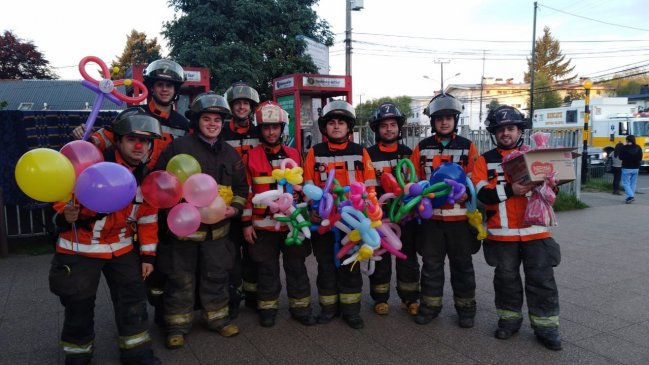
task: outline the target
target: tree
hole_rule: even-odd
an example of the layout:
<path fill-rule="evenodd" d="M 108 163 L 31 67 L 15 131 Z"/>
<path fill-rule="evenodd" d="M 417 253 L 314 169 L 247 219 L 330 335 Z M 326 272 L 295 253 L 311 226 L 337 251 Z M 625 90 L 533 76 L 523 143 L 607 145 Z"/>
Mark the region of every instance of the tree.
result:
<path fill-rule="evenodd" d="M 121 56 L 119 57 L 111 63 L 111 69 L 115 67 L 119 67 L 119 72 L 112 77 L 115 79 L 120 79 L 124 78 L 125 71 L 130 66 L 134 64 L 147 64 L 161 58 L 160 50 L 161 48 L 157 41 L 157 37 L 148 41 L 145 32 L 139 32 L 133 29 L 127 37 L 126 44 Z"/>
<path fill-rule="evenodd" d="M 307 36 L 328 46 L 333 45 L 333 35 L 327 22 L 319 18 L 312 8 L 319 0 L 197 0 L 193 1 L 179 0 L 169 0 L 169 4 L 182 16 L 164 24 L 163 36 L 169 41 L 170 56 L 183 65 L 209 68 L 212 75 L 211 85 L 214 90 L 223 92 L 232 82 L 242 80 L 247 82 L 258 90 L 263 100 L 271 97 L 272 79 L 284 75 L 294 73 L 312 73 L 318 71 L 312 60 L 305 52 L 306 44 L 295 37 L 299 35 Z"/>
<path fill-rule="evenodd" d="M 360 104 L 356 105 L 355 108 L 357 120 L 357 125 L 363 125 L 368 123 L 371 116 L 378 107 L 380 105 L 387 102 L 391 102 L 395 104 L 400 111 L 406 116 L 406 119 L 413 116 L 410 104 L 412 103 L 412 98 L 408 96 L 399 96 L 397 97 L 383 97 L 376 99 L 372 99 Z"/>
<path fill-rule="evenodd" d="M 552 89 L 552 83 L 548 76 L 543 73 L 538 73 L 536 77 L 535 89 L 534 94 L 534 109 L 552 108 L 561 106 L 562 100 L 558 92 Z M 528 102 L 529 105 L 529 99 Z"/>
<path fill-rule="evenodd" d="M 570 60 L 565 61 L 565 55 L 562 54 L 559 41 L 552 37 L 549 27 L 545 26 L 543 35 L 537 39 L 535 47 L 535 62 L 534 66 L 535 74 L 539 73 L 543 73 L 550 82 L 555 82 L 561 80 L 572 80 L 575 76 L 566 77 L 574 70 L 574 66 L 570 66 Z M 524 73 L 524 82 L 530 82 L 530 71 Z M 527 58 L 528 71 L 532 63 L 531 58 Z"/>
<path fill-rule="evenodd" d="M 501 105 L 498 100 L 499 99 L 492 99 L 488 105 L 486 106 L 487 110 L 487 113 L 492 110 L 494 110 Z"/>
<path fill-rule="evenodd" d="M 638 75 L 637 69 L 635 72 L 629 71 L 625 73 L 617 74 L 612 78 L 613 80 L 603 83 L 607 86 L 614 87 L 616 96 L 624 96 L 628 95 L 639 94 L 641 86 L 649 84 L 649 76 L 645 74 Z"/>
<path fill-rule="evenodd" d="M 49 61 L 44 58 L 44 56 L 31 41 L 24 41 L 7 29 L 0 38 L 0 79 L 57 79 L 58 75 L 53 71 L 49 65 Z"/>

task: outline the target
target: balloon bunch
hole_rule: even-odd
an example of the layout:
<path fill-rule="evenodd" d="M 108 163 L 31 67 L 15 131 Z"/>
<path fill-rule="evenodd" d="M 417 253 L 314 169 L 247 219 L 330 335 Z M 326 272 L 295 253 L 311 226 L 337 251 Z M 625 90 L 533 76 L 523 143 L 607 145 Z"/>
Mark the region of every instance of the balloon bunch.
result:
<path fill-rule="evenodd" d="M 278 188 L 282 188 L 286 187 L 287 192 L 292 193 L 294 188 L 297 192 L 301 190 L 301 185 L 303 181 L 303 170 L 297 163 L 297 162 L 290 158 L 285 158 L 280 163 L 280 169 L 276 169 L 272 171 L 272 176 L 277 182 Z M 287 167 L 290 165 L 291 167 Z"/>
<path fill-rule="evenodd" d="M 481 213 L 477 208 L 477 196 L 474 185 L 468 176 L 466 179 L 466 187 L 469 191 L 469 199 L 465 203 L 467 211 L 467 215 L 469 224 L 475 228 L 478 232 L 477 236 L 477 240 L 482 240 L 487 237 L 487 233 L 484 226 L 483 221 L 483 217 Z"/>

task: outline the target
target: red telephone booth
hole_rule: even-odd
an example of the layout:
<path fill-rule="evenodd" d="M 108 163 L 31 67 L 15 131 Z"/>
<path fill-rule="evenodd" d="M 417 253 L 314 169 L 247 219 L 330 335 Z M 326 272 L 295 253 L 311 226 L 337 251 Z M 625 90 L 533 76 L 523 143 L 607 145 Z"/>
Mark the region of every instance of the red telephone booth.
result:
<path fill-rule="evenodd" d="M 292 74 L 273 79 L 273 100 L 279 103 L 290 115 L 289 138 L 287 145 L 294 147 L 304 154 L 315 144 L 322 140 L 317 126 L 317 121 L 323 106 L 327 103 L 329 99 L 342 96 L 347 102 L 352 103 L 352 85 L 351 76 L 311 74 Z"/>

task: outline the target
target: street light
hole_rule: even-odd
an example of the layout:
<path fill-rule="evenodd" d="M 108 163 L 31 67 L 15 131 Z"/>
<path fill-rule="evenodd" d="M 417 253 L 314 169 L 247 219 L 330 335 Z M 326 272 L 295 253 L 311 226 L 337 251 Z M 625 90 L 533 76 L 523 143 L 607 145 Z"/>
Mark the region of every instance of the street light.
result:
<path fill-rule="evenodd" d="M 582 165 L 582 175 L 581 180 L 582 184 L 586 183 L 588 179 L 588 164 L 589 160 L 588 155 L 589 129 L 589 120 L 590 112 L 589 108 L 590 96 L 590 90 L 592 86 L 592 80 L 587 79 L 583 82 L 583 86 L 585 90 L 585 95 L 584 99 L 585 103 L 584 116 L 583 144 Z"/>
<path fill-rule="evenodd" d="M 454 75 L 446 78 L 441 81 L 441 88 L 440 92 L 443 92 L 443 86 L 445 82 L 458 76 L 462 74 L 459 72 Z M 431 76 L 426 75 L 422 75 L 423 78 L 428 79 L 434 81 L 439 81 L 438 79 L 430 77 Z"/>
<path fill-rule="evenodd" d="M 354 11 L 359 11 L 364 8 L 363 0 L 346 0 L 346 29 L 345 34 L 346 66 L 346 74 L 347 76 L 351 75 L 351 64 L 352 42 L 352 27 L 351 23 L 352 19 L 351 12 Z"/>

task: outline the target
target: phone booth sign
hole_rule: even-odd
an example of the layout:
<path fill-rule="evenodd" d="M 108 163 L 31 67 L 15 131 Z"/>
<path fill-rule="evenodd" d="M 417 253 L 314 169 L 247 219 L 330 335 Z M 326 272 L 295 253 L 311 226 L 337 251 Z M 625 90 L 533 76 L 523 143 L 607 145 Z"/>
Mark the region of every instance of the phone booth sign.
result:
<path fill-rule="evenodd" d="M 352 87 L 351 76 L 311 74 L 292 74 L 273 79 L 273 100 L 280 104 L 290 117 L 290 122 L 288 128 L 288 140 L 286 144 L 297 149 L 304 155 L 317 141 L 321 140 L 317 122 L 321 109 L 327 103 L 328 99 L 342 96 L 347 102 L 352 103 Z"/>

